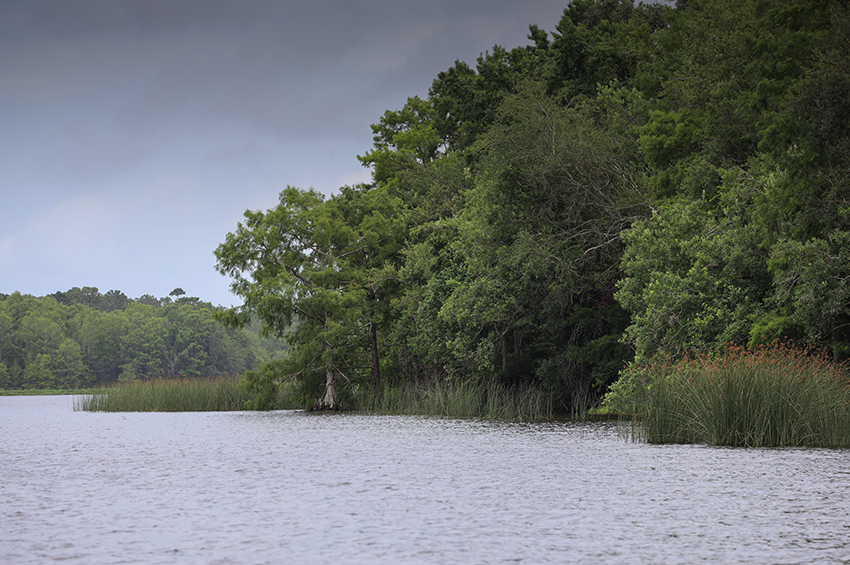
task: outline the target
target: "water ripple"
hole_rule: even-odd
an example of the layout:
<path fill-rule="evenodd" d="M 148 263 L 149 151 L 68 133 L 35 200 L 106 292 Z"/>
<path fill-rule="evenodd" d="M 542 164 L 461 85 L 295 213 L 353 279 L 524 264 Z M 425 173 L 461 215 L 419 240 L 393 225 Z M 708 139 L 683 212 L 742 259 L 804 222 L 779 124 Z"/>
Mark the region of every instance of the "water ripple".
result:
<path fill-rule="evenodd" d="M 627 441 L 618 423 L 571 423 L 519 424 L 425 418 L 291 412 L 168 414 L 96 414 L 73 412 L 68 397 L 0 397 L 0 425 L 4 439 L 0 448 L 0 563 L 137 563 L 563 563 L 580 562 L 641 563 L 850 563 L 850 451 L 810 449 L 725 449 L 694 446 L 654 446 Z"/>

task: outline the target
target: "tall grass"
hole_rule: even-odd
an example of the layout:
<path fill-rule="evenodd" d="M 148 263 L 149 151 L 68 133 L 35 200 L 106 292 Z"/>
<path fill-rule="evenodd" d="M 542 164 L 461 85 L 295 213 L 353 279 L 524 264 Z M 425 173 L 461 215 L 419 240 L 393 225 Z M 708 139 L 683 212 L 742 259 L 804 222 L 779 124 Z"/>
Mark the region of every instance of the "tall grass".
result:
<path fill-rule="evenodd" d="M 714 356 L 700 356 L 652 364 L 650 370 L 642 375 L 645 386 L 635 398 L 635 434 L 652 443 L 699 443 L 728 446 L 785 446 L 850 447 L 850 382 L 846 366 L 835 364 L 822 355 L 780 344 L 750 350 L 734 347 Z"/>
<path fill-rule="evenodd" d="M 425 384 L 406 384 L 393 387 L 386 386 L 378 393 L 364 387 L 351 396 L 345 407 L 369 413 L 426 415 L 461 418 L 473 417 L 504 420 L 538 420 L 553 417 L 553 404 L 551 396 L 536 388 L 511 388 L 495 383 L 469 382 L 452 383 L 435 381 Z M 246 409 L 246 402 L 253 399 L 254 393 L 246 392 L 236 377 L 215 379 L 164 379 L 126 382 L 107 389 L 101 393 L 83 396 L 75 400 L 74 410 L 108 412 L 179 411 L 222 411 Z M 274 408 L 304 406 L 299 397 L 290 400 L 293 391 L 281 386 Z"/>
<path fill-rule="evenodd" d="M 161 379 L 126 382 L 107 389 L 103 393 L 82 396 L 74 401 L 74 409 L 80 411 L 107 412 L 149 412 L 232 411 L 245 409 L 245 402 L 252 397 L 238 387 L 239 377 L 221 377 L 214 379 Z"/>
<path fill-rule="evenodd" d="M 378 393 L 362 391 L 355 396 L 356 408 L 367 413 L 425 415 L 458 418 L 469 418 L 473 417 L 498 420 L 537 420 L 551 418 L 553 414 L 552 396 L 538 389 L 524 387 L 507 387 L 493 382 L 450 382 L 432 381 L 422 384 L 405 384 L 393 387 L 387 386 Z"/>

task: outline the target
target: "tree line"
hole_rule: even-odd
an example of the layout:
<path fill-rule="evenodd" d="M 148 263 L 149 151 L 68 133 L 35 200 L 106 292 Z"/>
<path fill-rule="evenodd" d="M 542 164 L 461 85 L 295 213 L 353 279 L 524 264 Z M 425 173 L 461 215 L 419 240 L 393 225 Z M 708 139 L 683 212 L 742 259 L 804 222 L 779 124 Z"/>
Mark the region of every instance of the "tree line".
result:
<path fill-rule="evenodd" d="M 322 407 L 335 407 L 366 386 L 377 391 L 402 383 L 471 380 L 544 388 L 565 408 L 593 405 L 628 364 L 666 355 L 716 351 L 728 344 L 751 346 L 779 338 L 823 346 L 839 361 L 850 356 L 850 9 L 847 0 L 679 0 L 674 8 L 625 0 L 573 0 L 550 33 L 532 24 L 527 45 L 509 49 L 497 45 L 471 65 L 461 61 L 436 76 L 426 98 L 411 97 L 401 109 L 387 111 L 373 127 L 374 146 L 358 159 L 374 173 L 372 183 L 343 187 L 329 198 L 311 189 L 287 187 L 271 211 L 250 211 L 216 251 L 218 271 L 232 279 L 232 289 L 245 303 L 221 316 L 235 328 L 256 319 L 293 345 L 289 356 L 250 377 L 258 395 L 284 383 L 299 387 Z"/>
<path fill-rule="evenodd" d="M 175 289 L 169 297 L 159 298 L 147 295 L 132 300 L 116 289 L 103 294 L 95 287 L 82 287 L 42 297 L 20 294 L 0 295 L 0 389 L 74 389 L 132 380 L 163 377 L 209 377 L 240 374 L 282 354 L 285 345 L 279 340 L 260 337 L 258 326 L 241 329 L 226 329 L 214 316 L 223 309 L 187 296 L 182 289 Z"/>

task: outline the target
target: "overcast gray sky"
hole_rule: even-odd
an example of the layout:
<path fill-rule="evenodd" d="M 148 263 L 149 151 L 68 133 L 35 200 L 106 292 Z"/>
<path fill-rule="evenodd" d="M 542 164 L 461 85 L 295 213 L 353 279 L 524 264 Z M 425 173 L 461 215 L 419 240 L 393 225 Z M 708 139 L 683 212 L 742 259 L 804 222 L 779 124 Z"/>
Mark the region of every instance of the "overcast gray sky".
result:
<path fill-rule="evenodd" d="M 411 95 L 425 96 L 434 77 L 459 59 L 472 63 L 495 44 L 510 48 L 526 44 L 529 23 L 553 31 L 568 0 L 303 0 L 0 0 L 0 293 L 20 292 L 40 296 L 74 287 L 97 286 L 104 293 L 115 288 L 134 298 L 148 293 L 162 298 L 178 286 L 203 300 L 226 306 L 241 302 L 228 291 L 228 279 L 215 272 L 213 252 L 248 209 L 270 209 L 286 184 L 315 188 L 329 195 L 340 186 L 370 179 L 355 157 L 371 149 L 371 125 L 387 110 L 400 108 Z"/>

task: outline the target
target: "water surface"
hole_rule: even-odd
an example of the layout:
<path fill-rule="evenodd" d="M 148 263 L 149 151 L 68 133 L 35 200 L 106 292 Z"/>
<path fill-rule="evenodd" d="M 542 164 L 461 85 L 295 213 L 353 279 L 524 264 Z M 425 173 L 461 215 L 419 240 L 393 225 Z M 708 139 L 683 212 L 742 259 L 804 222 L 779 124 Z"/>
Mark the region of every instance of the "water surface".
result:
<path fill-rule="evenodd" d="M 694 446 L 656 446 L 629 442 L 620 423 L 498 423 L 481 421 L 294 412 L 186 413 L 89 413 L 72 411 L 72 397 L 0 397 L 0 563 L 436 563 L 850 563 L 850 450 L 802 449 L 735 449 Z"/>

